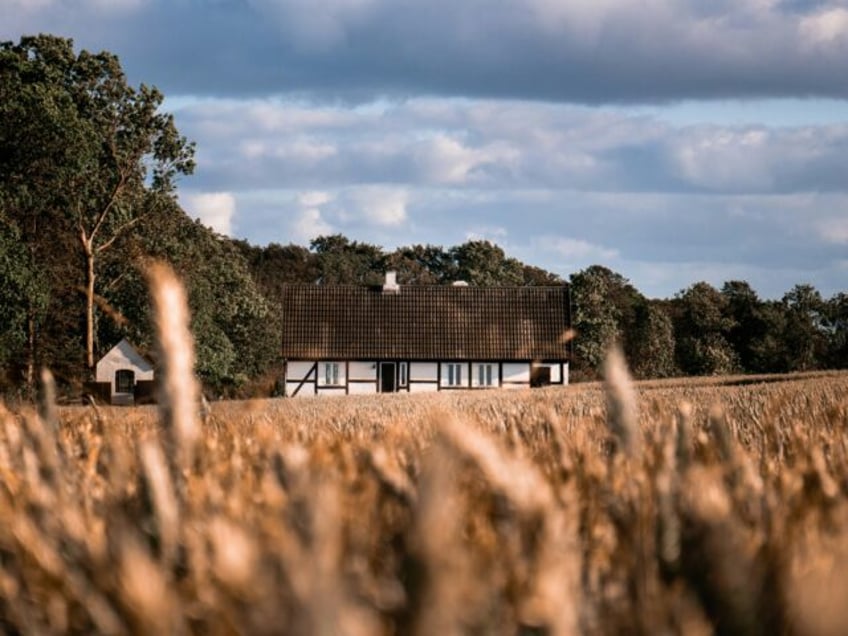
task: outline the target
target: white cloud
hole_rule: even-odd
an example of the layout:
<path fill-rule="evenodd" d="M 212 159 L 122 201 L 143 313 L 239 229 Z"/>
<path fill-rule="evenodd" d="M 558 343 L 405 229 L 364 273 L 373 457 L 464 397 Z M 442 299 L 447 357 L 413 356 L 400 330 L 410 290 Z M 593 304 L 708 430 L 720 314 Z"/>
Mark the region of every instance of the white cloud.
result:
<path fill-rule="evenodd" d="M 465 233 L 466 240 L 486 240 L 503 246 L 504 242 L 508 235 L 508 231 L 505 227 L 497 226 L 480 226 L 471 229 Z"/>
<path fill-rule="evenodd" d="M 396 227 L 402 225 L 407 219 L 407 207 L 409 195 L 406 189 L 397 187 L 378 185 L 369 185 L 355 188 L 346 192 L 346 197 L 352 204 L 359 218 L 363 218 L 372 224 L 384 227 Z"/>
<path fill-rule="evenodd" d="M 563 237 L 544 237 L 538 240 L 540 248 L 553 253 L 571 263 L 592 261 L 599 262 L 608 261 L 619 257 L 618 250 L 591 243 L 585 240 Z"/>
<path fill-rule="evenodd" d="M 307 191 L 299 194 L 297 198 L 299 204 L 307 208 L 318 208 L 328 203 L 334 199 L 333 195 L 327 192 L 319 191 Z"/>
<path fill-rule="evenodd" d="M 840 245 L 848 245 L 848 213 L 847 215 L 840 218 L 834 218 L 826 219 L 820 222 L 816 225 L 820 238 L 828 243 Z"/>
<path fill-rule="evenodd" d="M 848 9 L 836 6 L 805 17 L 799 22 L 799 31 L 803 43 L 817 47 L 825 47 L 840 41 L 848 41 Z"/>
<path fill-rule="evenodd" d="M 226 192 L 189 193 L 181 194 L 181 200 L 185 208 L 190 215 L 200 219 L 203 223 L 219 233 L 230 236 L 232 232 L 232 222 L 236 212 L 236 200 L 233 194 Z"/>
<path fill-rule="evenodd" d="M 423 175 L 430 183 L 445 184 L 461 184 L 487 180 L 480 171 L 490 167 L 498 166 L 503 169 L 510 169 L 521 156 L 520 150 L 512 146 L 511 142 L 501 139 L 491 140 L 479 147 L 469 147 L 453 136 L 444 133 L 440 133 L 420 143 L 412 149 L 413 157 L 423 171 Z M 464 130 L 458 130 L 457 134 L 464 134 Z"/>
<path fill-rule="evenodd" d="M 319 236 L 331 234 L 334 232 L 333 226 L 324 219 L 320 210 L 316 208 L 308 208 L 301 211 L 290 226 L 293 239 L 302 243 L 306 243 Z"/>

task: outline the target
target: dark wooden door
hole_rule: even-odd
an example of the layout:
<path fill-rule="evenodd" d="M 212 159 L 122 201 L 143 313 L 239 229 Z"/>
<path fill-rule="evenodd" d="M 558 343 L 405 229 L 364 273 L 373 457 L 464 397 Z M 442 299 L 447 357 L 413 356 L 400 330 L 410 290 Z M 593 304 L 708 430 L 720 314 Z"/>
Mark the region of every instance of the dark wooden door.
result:
<path fill-rule="evenodd" d="M 396 392 L 396 364 L 392 362 L 384 362 L 380 364 L 380 392 L 385 393 Z"/>
<path fill-rule="evenodd" d="M 551 384 L 551 369 L 548 367 L 533 367 L 531 373 L 531 387 L 543 387 Z"/>

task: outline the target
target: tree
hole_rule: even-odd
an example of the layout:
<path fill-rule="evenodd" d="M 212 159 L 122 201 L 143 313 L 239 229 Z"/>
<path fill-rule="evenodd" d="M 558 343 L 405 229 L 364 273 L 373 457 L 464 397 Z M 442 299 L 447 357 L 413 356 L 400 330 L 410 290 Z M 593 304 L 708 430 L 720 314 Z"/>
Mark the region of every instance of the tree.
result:
<path fill-rule="evenodd" d="M 599 265 L 594 265 L 571 276 L 571 288 L 574 326 L 577 333 L 574 345 L 576 370 L 596 378 L 600 373 L 609 348 L 616 342 L 620 342 L 626 351 L 631 352 L 634 348 L 628 340 L 638 336 L 634 332 L 635 306 L 645 300 L 624 276 Z"/>
<path fill-rule="evenodd" d="M 820 294 L 811 284 L 798 284 L 783 296 L 782 302 L 785 310 L 786 320 L 783 340 L 788 359 L 788 371 L 801 371 L 819 368 L 823 360 L 825 349 L 827 345 L 825 332 L 826 326 L 825 304 Z"/>
<path fill-rule="evenodd" d="M 555 286 L 564 284 L 563 279 L 558 275 L 538 267 L 524 264 L 522 267 L 523 271 L 523 285 L 528 286 Z"/>
<path fill-rule="evenodd" d="M 20 240 L 19 230 L 0 219 L 0 368 L 8 368 L 10 364 L 17 366 L 19 359 L 26 359 L 23 369 L 26 386 L 31 389 L 34 385 L 35 365 L 34 350 L 35 326 L 44 314 L 49 298 L 47 282 L 31 259 L 31 255 L 26 246 Z"/>
<path fill-rule="evenodd" d="M 276 243 L 271 243 L 264 247 L 253 246 L 245 241 L 232 241 L 245 258 L 252 276 L 265 296 L 276 304 L 281 297 L 283 285 L 294 283 L 314 283 L 320 276 L 319 267 L 316 255 L 304 247 L 292 244 L 284 246 Z"/>
<path fill-rule="evenodd" d="M 729 311 L 727 298 L 706 282 L 699 282 L 678 294 L 675 300 L 675 326 L 677 362 L 682 371 L 689 375 L 708 375 L 727 374 L 738 370 L 738 359 L 727 338 L 735 323 Z"/>
<path fill-rule="evenodd" d="M 636 304 L 633 322 L 627 338 L 627 351 L 625 352 L 634 376 L 641 379 L 671 377 L 677 373 L 674 354 L 675 348 L 675 338 L 672 320 L 662 304 L 655 301 L 645 300 Z"/>
<path fill-rule="evenodd" d="M 171 265 L 186 287 L 197 356 L 196 370 L 205 387 L 217 394 L 236 394 L 248 381 L 265 373 L 277 359 L 280 333 L 279 311 L 273 310 L 253 279 L 240 247 L 196 221 L 192 221 L 171 199 L 155 207 L 150 222 L 117 243 L 114 251 L 104 263 L 106 273 L 114 283 L 109 288 L 111 320 L 98 323 L 100 337 L 113 343 L 126 336 L 143 349 L 152 346 L 152 332 L 144 271 L 151 259 L 165 260 Z"/>
<path fill-rule="evenodd" d="M 828 366 L 836 368 L 848 368 L 848 294 L 843 292 L 835 295 L 828 301 L 826 310 L 827 314 L 829 338 L 828 343 Z"/>
<path fill-rule="evenodd" d="M 462 280 L 474 286 L 499 286 L 522 285 L 524 280 L 523 265 L 516 259 L 507 257 L 500 247 L 488 241 L 470 241 L 449 250 L 449 255 L 454 265 L 454 280 Z"/>
<path fill-rule="evenodd" d="M 440 246 L 426 245 L 414 245 L 399 248 L 385 258 L 386 269 L 398 272 L 398 280 L 399 284 L 416 285 L 426 285 L 447 283 L 454 280 L 454 266 L 449 254 Z"/>
<path fill-rule="evenodd" d="M 320 283 L 328 284 L 342 284 L 375 285 L 382 283 L 385 270 L 384 260 L 385 256 L 380 247 L 366 243 L 351 241 L 341 234 L 317 237 L 310 242 L 310 248 L 316 253 Z"/>
<path fill-rule="evenodd" d="M 46 35 L 23 37 L 18 45 L 8 42 L 0 43 L 0 79 L 5 127 L 22 126 L 18 131 L 5 130 L 0 141 L 0 154 L 26 152 L 24 163 L 3 172 L 4 184 L 26 184 L 12 197 L 19 217 L 31 215 L 57 223 L 59 228 L 74 235 L 84 263 L 85 333 L 85 362 L 90 371 L 94 365 L 95 306 L 99 259 L 120 237 L 134 229 L 150 214 L 148 191 L 171 195 L 176 175 L 192 173 L 194 146 L 178 134 L 171 115 L 157 112 L 164 96 L 157 90 L 142 84 L 137 90 L 128 85 L 117 56 L 107 52 L 74 54 L 72 40 Z M 20 149 L 22 133 L 27 135 L 26 151 Z M 46 124 L 49 133 L 30 135 Z M 38 194 L 46 197 L 32 197 L 32 184 Z"/>
<path fill-rule="evenodd" d="M 761 368 L 756 351 L 758 344 L 766 335 L 766 323 L 762 315 L 762 302 L 751 286 L 746 281 L 729 281 L 724 283 L 721 293 L 726 300 L 727 313 L 734 323 L 728 332 L 727 339 L 738 357 L 740 366 L 746 371 L 757 372 L 763 372 L 769 370 Z"/>

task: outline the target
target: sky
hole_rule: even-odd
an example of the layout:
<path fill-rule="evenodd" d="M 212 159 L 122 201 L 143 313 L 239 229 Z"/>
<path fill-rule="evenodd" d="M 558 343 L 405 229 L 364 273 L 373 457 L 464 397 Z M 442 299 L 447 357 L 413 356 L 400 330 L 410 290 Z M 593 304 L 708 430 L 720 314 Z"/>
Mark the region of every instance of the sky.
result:
<path fill-rule="evenodd" d="M 813 283 L 827 297 L 848 287 L 848 0 L 241 0 L 0 0 L 0 39 L 17 41 L 21 35 L 42 32 L 71 37 L 79 48 L 117 53 L 131 83 L 159 86 L 182 134 L 197 142 L 197 171 L 179 182 L 179 198 L 186 211 L 222 233 L 261 245 L 271 242 L 306 244 L 320 234 L 338 233 L 390 249 L 419 242 L 450 246 L 472 239 L 492 240 L 512 256 L 565 276 L 597 263 L 621 273 L 649 297 L 670 297 L 698 281 L 748 280 L 763 298 L 778 298 L 798 283 Z"/>

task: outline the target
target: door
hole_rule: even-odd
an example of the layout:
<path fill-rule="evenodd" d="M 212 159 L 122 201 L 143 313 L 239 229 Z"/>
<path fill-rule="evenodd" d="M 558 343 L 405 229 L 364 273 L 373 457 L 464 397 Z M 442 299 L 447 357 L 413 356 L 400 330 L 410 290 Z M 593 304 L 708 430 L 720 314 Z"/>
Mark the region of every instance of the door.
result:
<path fill-rule="evenodd" d="M 393 362 L 382 362 L 380 365 L 380 392 L 385 393 L 396 392 L 396 364 Z"/>
<path fill-rule="evenodd" d="M 531 373 L 531 387 L 540 387 L 549 386 L 551 383 L 551 371 L 550 367 L 533 367 Z"/>

